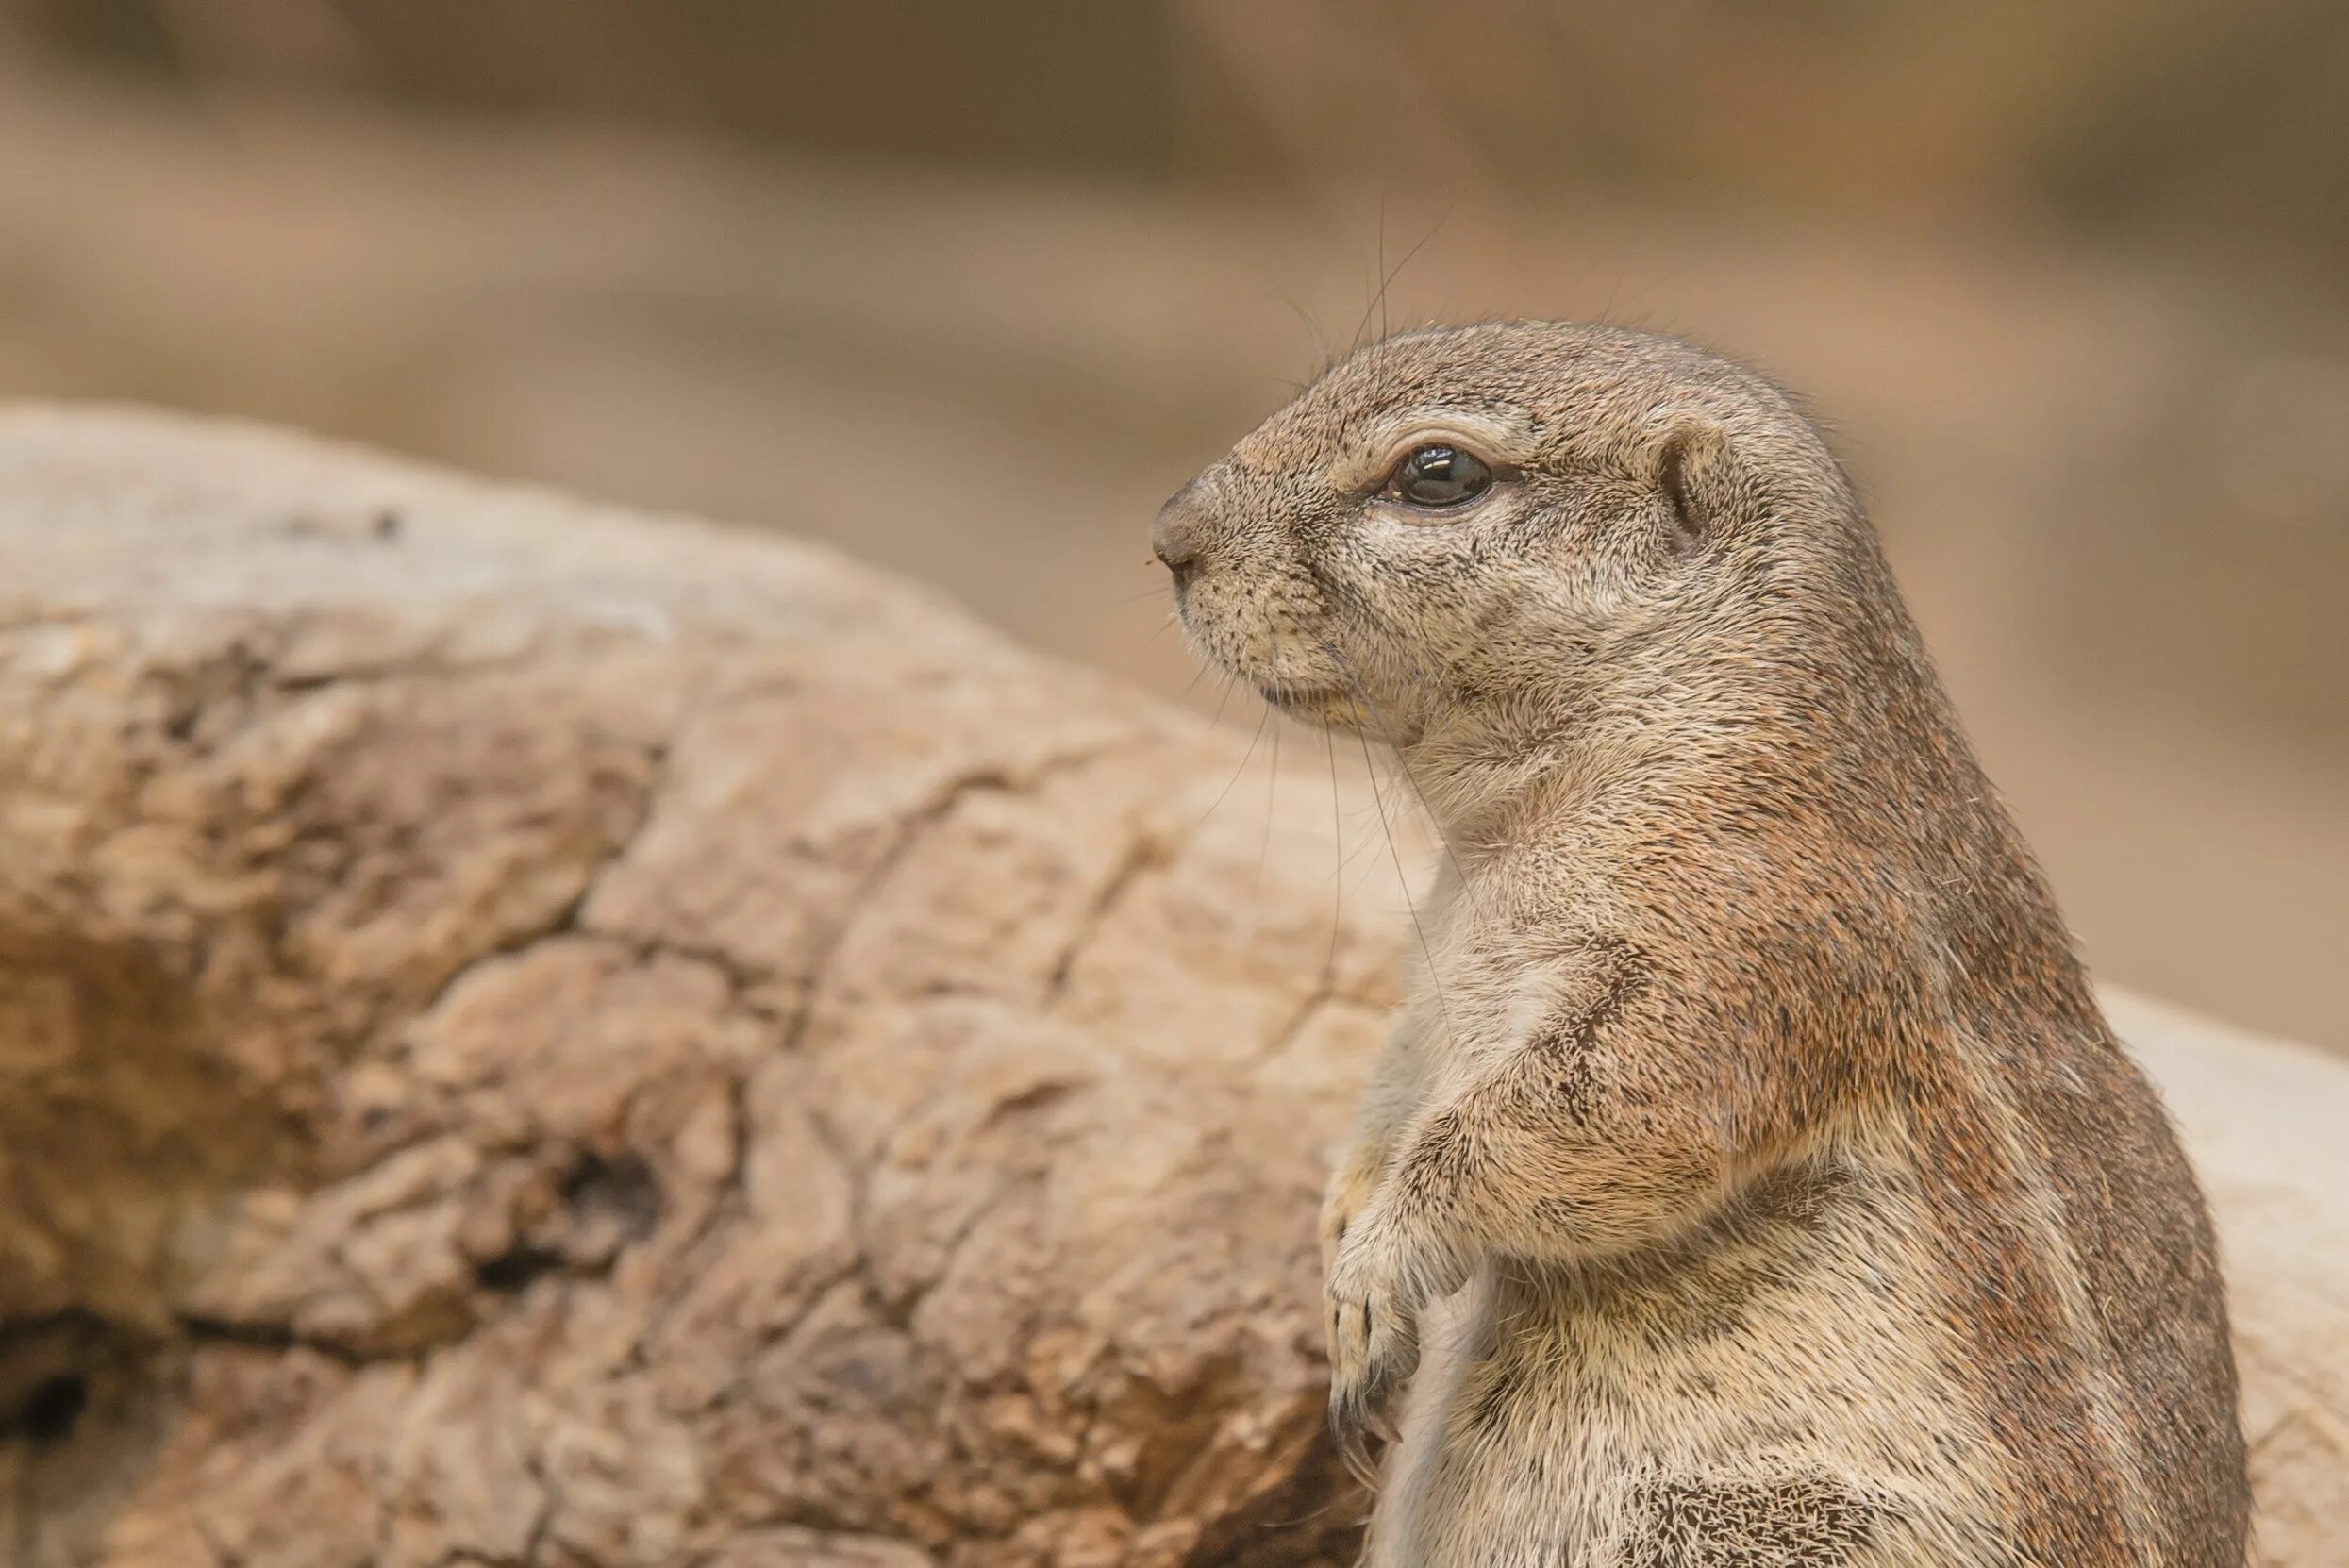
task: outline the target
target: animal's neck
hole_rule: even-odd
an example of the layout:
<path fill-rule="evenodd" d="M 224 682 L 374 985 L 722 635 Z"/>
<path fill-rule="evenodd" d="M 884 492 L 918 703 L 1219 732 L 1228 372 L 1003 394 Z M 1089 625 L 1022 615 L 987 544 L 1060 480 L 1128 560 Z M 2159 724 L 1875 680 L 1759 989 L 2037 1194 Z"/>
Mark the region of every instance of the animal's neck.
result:
<path fill-rule="evenodd" d="M 1974 1013 L 2025 1005 L 2044 1013 L 2093 1014 L 2066 935 L 2041 876 L 1974 762 L 1933 675 L 1896 608 L 1869 621 L 1808 620 L 1819 640 L 1791 649 L 1732 639 L 1711 646 L 1694 638 L 1663 657 L 1491 710 L 1446 713 L 1401 754 L 1464 879 L 1516 875 L 1532 862 L 1545 878 L 1586 879 L 1597 903 L 1723 896 L 1724 920 L 1751 899 L 1754 876 L 1839 889 L 1834 919 L 1847 933 L 1874 933 L 1874 963 L 1908 963 Z"/>
<path fill-rule="evenodd" d="M 1772 761 L 1770 752 L 1817 743 L 1817 735 L 1771 732 L 1766 717 L 1804 707 L 1794 690 L 1808 665 L 1757 649 L 1751 619 L 1691 606 L 1689 610 L 1594 641 L 1551 659 L 1517 659 L 1484 678 L 1461 680 L 1418 719 L 1411 742 L 1398 749 L 1457 859 L 1524 842 L 1524 835 L 1583 809 L 1613 810 L 1665 805 L 1675 793 L 1730 789 Z"/>
<path fill-rule="evenodd" d="M 1572 832 L 1574 822 L 1623 812 L 1643 799 L 1659 804 L 1676 788 L 1685 787 L 1686 751 L 1655 726 L 1641 726 L 1598 707 L 1536 704 L 1491 715 L 1454 715 L 1429 728 L 1398 754 L 1455 862 L 1467 871 L 1534 842 Z"/>
<path fill-rule="evenodd" d="M 1794 826 L 1814 852 L 1835 854 L 1843 840 L 1889 850 L 1899 837 L 1938 844 L 2005 830 L 1999 823 L 1973 821 L 1988 792 L 1889 586 L 1874 607 L 1820 605 L 1785 622 L 1731 612 L 1697 619 L 1646 643 L 1619 646 L 1579 668 L 1556 670 L 1500 702 L 1438 713 L 1400 755 L 1457 861 L 1467 864 L 1533 843 L 1624 842 L 1624 848 L 1656 852 L 1664 834 L 1696 844 L 1773 824 Z"/>

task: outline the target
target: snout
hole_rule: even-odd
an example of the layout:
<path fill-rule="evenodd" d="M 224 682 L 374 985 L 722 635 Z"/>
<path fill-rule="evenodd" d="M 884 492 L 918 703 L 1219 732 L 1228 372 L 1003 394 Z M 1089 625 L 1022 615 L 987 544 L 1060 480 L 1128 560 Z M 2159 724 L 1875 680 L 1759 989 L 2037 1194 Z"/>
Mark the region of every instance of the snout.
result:
<path fill-rule="evenodd" d="M 1204 506 L 1202 478 L 1194 477 L 1160 508 L 1152 529 L 1151 541 L 1154 555 L 1170 571 L 1177 591 L 1187 586 L 1196 570 L 1203 553 L 1208 523 Z"/>

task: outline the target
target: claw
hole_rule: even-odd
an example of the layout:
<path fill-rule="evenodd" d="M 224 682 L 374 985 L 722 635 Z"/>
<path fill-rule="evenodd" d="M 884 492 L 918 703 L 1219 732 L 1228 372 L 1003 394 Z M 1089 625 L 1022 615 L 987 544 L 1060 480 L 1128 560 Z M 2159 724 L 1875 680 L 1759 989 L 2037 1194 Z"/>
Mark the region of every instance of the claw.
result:
<path fill-rule="evenodd" d="M 1392 1413 L 1388 1389 L 1366 1379 L 1333 1389 L 1329 1408 L 1330 1425 L 1341 1460 L 1355 1478 L 1368 1490 L 1376 1490 L 1382 1453 L 1399 1442 L 1399 1429 Z"/>
<path fill-rule="evenodd" d="M 1367 1488 L 1376 1488 L 1378 1465 L 1373 1439 L 1382 1447 L 1394 1445 L 1400 1436 L 1393 1411 L 1394 1398 L 1417 1363 L 1417 1338 L 1408 1318 L 1396 1314 L 1391 1302 L 1381 1317 L 1372 1300 L 1340 1303 L 1332 1312 L 1332 1382 L 1328 1417 L 1340 1454 L 1349 1472 Z"/>
<path fill-rule="evenodd" d="M 1367 1441 L 1372 1434 L 1373 1407 L 1364 1399 L 1360 1383 L 1332 1390 L 1328 1417 L 1339 1453 L 1348 1472 L 1367 1490 L 1375 1490 L 1378 1483 L 1378 1466 Z"/>
<path fill-rule="evenodd" d="M 1411 1255 L 1397 1258 L 1392 1237 L 1373 1223 L 1357 1223 L 1349 1227 L 1345 1255 L 1332 1269 L 1327 1285 L 1330 1375 L 1329 1422 L 1342 1461 L 1366 1487 L 1376 1486 L 1378 1446 L 1393 1446 L 1399 1436 L 1394 1408 L 1399 1393 L 1414 1375 L 1421 1358 L 1418 1317 L 1421 1299 L 1414 1286 L 1416 1272 L 1398 1265 Z"/>

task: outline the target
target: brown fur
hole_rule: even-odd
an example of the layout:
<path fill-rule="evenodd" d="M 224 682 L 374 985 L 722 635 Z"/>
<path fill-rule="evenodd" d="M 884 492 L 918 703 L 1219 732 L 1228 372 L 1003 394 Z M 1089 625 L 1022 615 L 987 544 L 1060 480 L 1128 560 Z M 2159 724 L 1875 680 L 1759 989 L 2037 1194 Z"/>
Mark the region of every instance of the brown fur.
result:
<path fill-rule="evenodd" d="M 2102 1021 L 2046 888 L 1967 748 L 1851 489 L 1816 434 L 1767 383 L 1681 344 L 1616 329 L 1523 324 L 1408 333 L 1339 364 L 1172 501 L 1158 532 L 1193 640 L 1291 713 L 1391 742 L 1445 836 L 1447 861 L 1421 909 L 1429 966 L 1374 1078 L 1325 1211 L 1335 1424 L 1354 1452 L 1415 1370 L 1420 1390 L 1384 1483 L 1372 1537 L 1377 1561 L 1430 1565 L 2003 1564 L 2032 1568 L 2241 1568 L 2248 1505 L 2224 1306 L 2204 1204 L 2152 1092 Z M 1477 453 L 1499 482 L 1458 511 L 1422 512 L 1380 492 L 1401 455 L 1433 438 Z M 1457 1292 L 1457 1332 L 1428 1331 Z"/>

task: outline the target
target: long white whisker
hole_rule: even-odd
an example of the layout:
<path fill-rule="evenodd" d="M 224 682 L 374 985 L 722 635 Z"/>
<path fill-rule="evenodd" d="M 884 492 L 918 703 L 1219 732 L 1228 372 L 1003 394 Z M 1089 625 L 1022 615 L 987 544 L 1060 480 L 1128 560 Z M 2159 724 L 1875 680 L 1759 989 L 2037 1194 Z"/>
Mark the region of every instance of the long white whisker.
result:
<path fill-rule="evenodd" d="M 1224 712 L 1238 683 L 1236 676 L 1225 674 L 1224 680 L 1224 685 L 1221 696 L 1210 721 L 1211 727 L 1219 726 Z"/>
<path fill-rule="evenodd" d="M 1275 801 L 1280 762 L 1281 728 L 1275 725 L 1273 729 L 1273 747 L 1269 771 L 1263 826 L 1260 838 L 1258 861 L 1251 891 L 1251 903 L 1260 910 L 1262 883 L 1269 854 L 1269 846 L 1275 812 Z"/>
<path fill-rule="evenodd" d="M 1430 985 L 1436 996 L 1447 1037 L 1453 1036 L 1446 998 L 1436 961 L 1404 869 L 1384 804 L 1384 793 L 1380 789 L 1366 735 L 1358 729 L 1374 804 L 1390 852 L 1399 888 L 1406 901 L 1406 906 L 1427 968 Z"/>
<path fill-rule="evenodd" d="M 1272 709 L 1266 705 L 1254 736 L 1234 773 L 1191 831 L 1193 837 L 1203 828 L 1229 795 L 1252 759 L 1272 716 Z"/>
<path fill-rule="evenodd" d="M 1325 726 L 1324 731 L 1330 780 L 1333 833 L 1333 911 L 1328 950 L 1324 970 L 1324 980 L 1335 974 L 1335 959 L 1342 919 L 1343 839 L 1340 793 L 1335 762 L 1334 736 Z"/>
<path fill-rule="evenodd" d="M 1371 698 L 1353 663 L 1324 639 L 1315 637 L 1316 641 L 1344 674 L 1351 694 L 1366 708 L 1381 730 L 1383 739 L 1420 807 L 1433 825 L 1438 820 L 1396 740 L 1394 728 L 1384 717 L 1383 712 Z M 1438 826 L 1437 838 L 1440 850 L 1457 878 L 1462 874 L 1449 843 Z"/>

